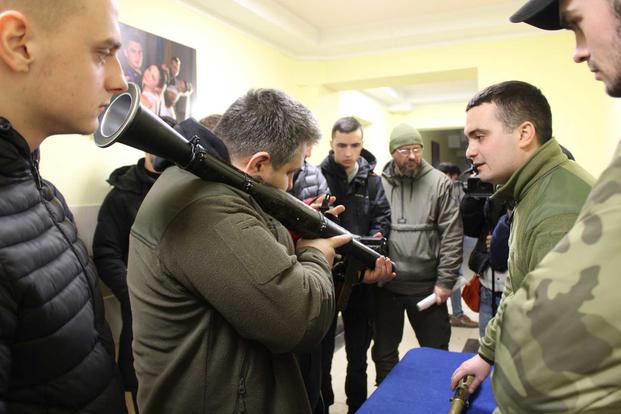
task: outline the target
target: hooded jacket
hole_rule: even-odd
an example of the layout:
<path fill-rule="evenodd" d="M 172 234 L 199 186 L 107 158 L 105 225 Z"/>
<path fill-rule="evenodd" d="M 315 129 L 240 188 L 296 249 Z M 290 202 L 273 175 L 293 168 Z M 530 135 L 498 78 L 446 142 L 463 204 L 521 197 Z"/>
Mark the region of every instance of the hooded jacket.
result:
<path fill-rule="evenodd" d="M 126 277 L 127 256 L 129 245 L 129 233 L 139 208 L 144 198 L 158 176 L 147 171 L 144 165 L 145 159 L 141 158 L 137 164 L 125 166 L 118 168 L 111 173 L 107 181 L 113 187 L 104 200 L 98 214 L 98 222 L 93 241 L 93 256 L 100 277 L 113 292 L 120 302 L 124 303 L 129 301 L 127 290 Z"/>
<path fill-rule="evenodd" d="M 134 391 L 137 387 L 137 383 L 133 369 L 133 364 L 131 344 L 132 339 L 131 318 L 131 311 L 127 286 L 127 261 L 130 230 L 142 201 L 155 181 L 158 175 L 150 172 L 144 167 L 145 159 L 141 158 L 136 164 L 118 168 L 112 172 L 107 182 L 113 187 L 104 200 L 98 214 L 98 221 L 93 240 L 93 253 L 94 261 L 101 279 L 112 291 L 121 304 L 121 311 L 123 319 L 123 325 L 119 343 L 119 364 L 125 389 Z"/>
<path fill-rule="evenodd" d="M 404 295 L 423 295 L 432 293 L 435 285 L 451 289 L 459 275 L 462 260 L 463 238 L 463 227 L 457 199 L 453 194 L 453 185 L 449 178 L 423 160 L 412 177 L 395 174 L 394 161 L 390 161 L 385 167 L 382 176 L 382 182 L 392 210 L 392 222 L 389 243 L 390 258 L 394 261 L 399 272 L 396 278 L 383 287 L 394 293 Z"/>
<path fill-rule="evenodd" d="M 51 187 L 40 178 L 36 157 L 31 153 L 26 142 L 5 119 L 0 119 L 0 413 L 121 413 L 126 411 L 114 359 L 114 347 L 111 334 L 104 317 L 103 302 L 97 284 L 96 272 L 84 245 L 78 238 L 75 226 L 66 216 L 61 202 L 54 196 Z"/>
<path fill-rule="evenodd" d="M 336 204 L 346 205 L 346 209 L 339 217 L 342 227 L 359 236 L 371 236 L 380 231 L 384 237 L 388 237 L 390 230 L 390 207 L 381 184 L 381 178 L 373 173 L 376 163 L 376 158 L 364 148 L 358 161 L 359 170 L 352 181 L 348 183 L 347 175 L 343 166 L 334 161 L 334 152 L 330 151 L 329 155 L 321 162 L 321 170 L 327 181 L 332 195 L 336 196 Z"/>

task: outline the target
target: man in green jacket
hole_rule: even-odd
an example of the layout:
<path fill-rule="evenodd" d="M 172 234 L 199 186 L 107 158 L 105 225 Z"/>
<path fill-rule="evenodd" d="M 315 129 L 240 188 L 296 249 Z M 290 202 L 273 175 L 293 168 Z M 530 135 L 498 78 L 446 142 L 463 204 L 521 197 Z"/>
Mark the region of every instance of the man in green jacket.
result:
<path fill-rule="evenodd" d="M 138 403 L 141 413 L 310 413 L 310 407 L 294 352 L 305 351 L 317 346 L 331 324 L 334 309 L 334 292 L 330 275 L 335 248 L 348 241 L 351 236 L 340 236 L 329 239 L 299 240 L 295 246 L 287 230 L 266 212 L 245 192 L 221 183 L 204 181 L 177 167 L 170 167 L 158 179 L 141 206 L 130 236 L 128 283 L 133 314 L 135 368 L 139 383 Z M 255 90 L 238 99 L 224 114 L 215 131 L 224 143 L 234 166 L 269 185 L 284 191 L 291 188 L 293 175 L 301 167 L 306 147 L 315 143 L 321 137 L 316 122 L 308 109 L 281 92 L 273 90 Z M 366 272 L 365 281 L 389 280 L 392 276 L 390 261 L 380 257 L 374 270 Z"/>
<path fill-rule="evenodd" d="M 621 413 L 621 302 L 618 297 L 621 257 L 621 145 L 615 152 L 611 163 L 595 184 L 572 229 L 524 280 L 520 288 L 506 305 L 495 356 L 496 366 L 492 381 L 499 412 L 506 413 Z M 514 22 L 524 22 L 543 29 L 556 30 L 567 28 L 576 34 L 576 47 L 573 57 L 576 63 L 587 62 L 597 79 L 603 81 L 608 95 L 621 98 L 621 3 L 617 0 L 540 0 L 528 2 L 510 18 Z"/>
<path fill-rule="evenodd" d="M 497 341 L 503 330 L 502 322 L 506 304 L 511 302 L 514 292 L 519 289 L 526 274 L 534 269 L 541 260 L 572 227 L 591 187 L 593 178 L 582 168 L 563 154 L 560 146 L 552 136 L 552 120 L 550 106 L 541 91 L 528 83 L 517 81 L 509 81 L 490 86 L 476 95 L 468 104 L 465 131 L 469 144 L 466 154 L 472 161 L 482 181 L 501 186 L 491 198 L 500 203 L 512 200 L 516 203 L 513 215 L 509 243 L 510 248 L 507 278 L 501 300 L 501 306 L 496 315 L 488 324 L 485 335 L 480 340 L 479 354 L 466 361 L 454 372 L 451 380 L 453 388 L 461 378 L 470 374 L 476 376 L 471 388 L 475 389 L 488 375 L 496 358 Z"/>

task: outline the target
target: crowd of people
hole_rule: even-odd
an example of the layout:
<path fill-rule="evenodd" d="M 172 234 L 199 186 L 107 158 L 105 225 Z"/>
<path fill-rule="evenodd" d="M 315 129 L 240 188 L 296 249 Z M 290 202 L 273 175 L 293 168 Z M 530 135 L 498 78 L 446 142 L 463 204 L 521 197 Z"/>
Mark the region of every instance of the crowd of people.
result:
<path fill-rule="evenodd" d="M 522 81 L 504 81 L 482 89 L 467 103 L 464 132 L 475 178 L 494 187 L 489 197 L 462 191 L 457 166 L 444 164 L 435 168 L 424 159 L 424 136 L 407 122 L 395 126 L 386 141 L 391 160 L 376 173 L 376 158 L 364 145 L 364 127 L 354 115 L 337 119 L 332 128 L 329 152 L 317 167 L 306 160 L 322 134 L 310 109 L 279 89 L 252 89 L 240 97 L 223 113 L 197 120 L 178 120 L 173 105 L 193 87 L 178 78 L 181 60 L 173 57 L 168 63 L 143 66 L 141 43 L 130 39 L 122 50 L 114 0 L 58 0 L 45 2 L 0 0 L 0 81 L 5 99 L 0 102 L 0 323 L 0 413 L 126 413 L 125 391 L 132 392 L 134 412 L 155 413 L 328 413 L 334 398 L 331 370 L 337 317 L 342 315 L 347 363 L 345 390 L 349 413 L 357 412 L 367 398 L 367 352 L 370 347 L 379 385 L 398 362 L 406 314 L 420 345 L 447 350 L 453 325 L 480 329 L 479 353 L 459 366 L 446 382 L 453 387 L 466 375 L 473 375 L 472 393 L 491 372 L 494 395 L 501 413 L 564 412 L 621 412 L 619 301 L 614 299 L 618 255 L 621 149 L 596 182 L 552 136 L 552 109 L 540 88 Z M 54 134 L 92 134 L 113 94 L 126 90 L 128 81 L 141 83 L 141 101 L 187 138 L 197 137 L 207 152 L 265 185 L 293 195 L 337 222 L 350 233 L 327 238 L 303 238 L 276 220 L 268 209 L 242 188 L 203 179 L 150 153 L 133 165 L 114 170 L 107 181 L 113 186 L 100 208 L 91 261 L 62 194 L 39 174 L 39 145 Z M 548 30 L 569 29 L 576 35 L 575 62 L 587 62 L 612 97 L 621 97 L 621 3 L 617 0 L 530 0 L 510 18 Z M 464 272 L 463 251 L 466 235 L 477 242 L 466 263 L 481 281 L 479 324 L 463 317 L 457 281 Z M 98 275 L 121 303 L 123 327 L 117 357 L 97 282 Z M 353 238 L 385 242 L 388 254 L 380 254 L 371 269 L 348 255 L 346 248 Z M 436 304 L 422 311 L 415 305 L 432 293 Z M 121 49 L 130 67 L 124 72 L 116 55 Z M 551 320 L 564 329 L 550 329 Z"/>

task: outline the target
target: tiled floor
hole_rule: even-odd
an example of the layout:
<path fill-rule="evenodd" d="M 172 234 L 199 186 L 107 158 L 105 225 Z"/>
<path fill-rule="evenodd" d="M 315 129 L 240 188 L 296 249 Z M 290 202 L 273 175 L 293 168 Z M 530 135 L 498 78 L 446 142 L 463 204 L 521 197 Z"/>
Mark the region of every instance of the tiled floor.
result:
<path fill-rule="evenodd" d="M 330 407 L 330 414 L 346 414 L 347 410 L 346 399 L 344 391 L 344 387 L 346 367 L 346 359 L 344 347 L 340 347 L 342 348 L 335 352 L 332 369 L 333 385 L 335 396 L 335 404 Z M 449 345 L 449 351 L 462 352 L 464 345 L 468 339 L 478 339 L 478 328 L 452 328 L 451 339 Z M 404 355 L 406 351 L 419 346 L 411 326 L 405 317 L 404 337 L 399 348 L 400 356 Z M 375 389 L 375 368 L 371 358 L 370 349 L 368 355 L 368 388 L 369 396 Z M 478 314 L 471 312 L 464 303 L 463 306 L 464 312 L 473 320 L 478 321 Z M 449 303 L 449 312 L 451 308 Z"/>

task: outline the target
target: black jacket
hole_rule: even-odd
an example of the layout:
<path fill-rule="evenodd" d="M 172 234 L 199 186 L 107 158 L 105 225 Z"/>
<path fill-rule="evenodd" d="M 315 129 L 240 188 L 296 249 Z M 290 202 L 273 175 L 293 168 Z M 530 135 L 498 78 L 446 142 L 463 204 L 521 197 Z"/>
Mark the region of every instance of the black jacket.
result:
<path fill-rule="evenodd" d="M 98 213 L 98 221 L 93 240 L 93 256 L 100 278 L 109 287 L 120 302 L 123 324 L 119 344 L 119 354 L 118 361 L 122 376 L 125 390 L 135 391 L 138 385 L 133 367 L 133 359 L 131 346 L 133 337 L 131 321 L 132 317 L 127 286 L 127 263 L 130 231 L 138 211 L 143 200 L 157 178 L 157 174 L 147 171 L 144 165 L 145 161 L 143 157 L 134 165 L 120 167 L 112 172 L 107 182 L 113 187 L 104 200 Z"/>
<path fill-rule="evenodd" d="M 509 224 L 506 218 L 500 223 L 499 218 L 507 208 L 506 204 L 502 204 L 494 203 L 490 198 L 484 198 L 472 197 L 467 195 L 461 200 L 460 209 L 462 216 L 465 235 L 477 238 L 477 243 L 470 256 L 468 263 L 468 267 L 474 272 L 478 274 L 482 274 L 492 265 L 493 270 L 501 272 L 507 272 L 508 248 Z M 495 245 L 495 255 L 492 262 L 492 258 L 486 246 L 486 237 L 498 226 L 504 226 L 499 231 L 497 236 L 492 243 Z"/>
<path fill-rule="evenodd" d="M 343 204 L 347 208 L 339 217 L 342 226 L 354 234 L 361 236 L 372 236 L 377 232 L 381 232 L 384 237 L 388 237 L 391 223 L 390 206 L 383 189 L 380 176 L 375 175 L 373 169 L 376 164 L 376 158 L 368 151 L 363 148 L 361 156 L 358 161 L 359 168 L 357 174 L 349 184 L 347 180 L 347 176 L 344 167 L 334 161 L 334 154 L 331 150 L 329 154 L 321 163 L 321 170 L 327 181 L 332 195 L 336 196 L 336 204 Z"/>
<path fill-rule="evenodd" d="M 0 413 L 125 413 L 124 401 L 114 360 L 114 348 L 110 331 L 104 318 L 103 302 L 97 286 L 96 272 L 84 245 L 78 238 L 74 224 L 66 218 L 61 202 L 54 196 L 51 187 L 39 177 L 36 157 L 31 154 L 26 142 L 5 119 L 0 119 Z"/>
<path fill-rule="evenodd" d="M 294 182 L 293 187 L 290 193 L 302 201 L 324 195 L 329 192 L 328 184 L 319 167 L 305 161 L 299 172 L 294 177 Z"/>
<path fill-rule="evenodd" d="M 100 277 L 112 291 L 122 304 L 129 301 L 128 296 L 126 278 L 129 241 L 129 233 L 139 208 L 144 198 L 158 176 L 146 170 L 144 166 L 144 157 L 137 164 L 120 167 L 113 171 L 107 181 L 113 187 L 104 200 L 99 211 L 97 227 L 95 231 L 93 242 L 93 257 Z"/>

